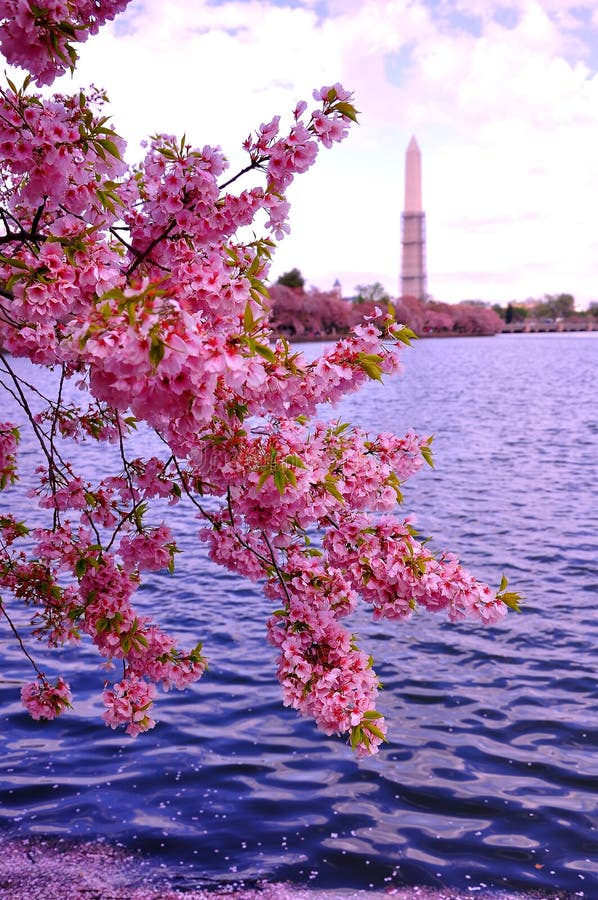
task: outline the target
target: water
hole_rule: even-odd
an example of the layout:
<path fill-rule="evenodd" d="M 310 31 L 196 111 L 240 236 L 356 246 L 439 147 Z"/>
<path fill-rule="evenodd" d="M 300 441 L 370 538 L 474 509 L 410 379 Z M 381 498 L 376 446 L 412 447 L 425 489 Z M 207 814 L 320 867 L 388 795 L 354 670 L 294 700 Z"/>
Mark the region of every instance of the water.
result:
<path fill-rule="evenodd" d="M 391 722 L 390 741 L 375 759 L 357 762 L 346 747 L 282 707 L 263 627 L 269 608 L 259 589 L 211 565 L 195 536 L 197 528 L 192 512 L 175 514 L 187 551 L 178 561 L 177 581 L 158 574 L 144 596 L 183 639 L 202 638 L 211 663 L 207 675 L 188 692 L 161 696 L 156 729 L 133 742 L 103 727 L 96 692 L 104 675 L 82 671 L 76 652 L 65 650 L 62 667 L 72 684 L 77 708 L 52 724 L 35 723 L 20 709 L 16 680 L 30 677 L 12 641 L 2 632 L 3 679 L 0 683 L 0 829 L 5 838 L 33 835 L 92 839 L 100 836 L 153 860 L 173 886 L 186 889 L 261 878 L 329 889 L 424 885 L 476 891 L 485 886 L 511 891 L 562 890 L 585 898 L 598 897 L 597 617 L 598 431 L 595 391 L 598 380 L 598 334 L 535 335 L 424 341 L 405 353 L 406 373 L 383 388 L 374 383 L 338 408 L 337 414 L 374 430 L 435 432 L 436 469 L 420 473 L 406 492 L 406 507 L 417 512 L 419 529 L 434 535 L 434 547 L 454 549 L 477 575 L 497 585 L 503 572 L 526 599 L 523 615 L 511 614 L 496 627 L 453 626 L 424 613 L 405 624 L 372 623 L 364 612 L 354 620 L 362 645 L 371 648 L 385 688 L 380 705 Z"/>

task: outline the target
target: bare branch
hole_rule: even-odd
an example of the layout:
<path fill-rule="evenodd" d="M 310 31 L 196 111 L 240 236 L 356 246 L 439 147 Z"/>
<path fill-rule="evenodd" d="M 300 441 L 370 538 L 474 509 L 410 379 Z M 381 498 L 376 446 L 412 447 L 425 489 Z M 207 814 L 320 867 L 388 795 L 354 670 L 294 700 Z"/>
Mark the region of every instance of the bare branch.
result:
<path fill-rule="evenodd" d="M 22 652 L 31 664 L 34 670 L 40 678 L 45 678 L 44 673 L 40 670 L 35 661 L 25 646 L 23 641 L 16 627 L 7 612 L 1 597 L 0 598 L 0 611 L 6 619 L 12 632 L 16 639 Z"/>

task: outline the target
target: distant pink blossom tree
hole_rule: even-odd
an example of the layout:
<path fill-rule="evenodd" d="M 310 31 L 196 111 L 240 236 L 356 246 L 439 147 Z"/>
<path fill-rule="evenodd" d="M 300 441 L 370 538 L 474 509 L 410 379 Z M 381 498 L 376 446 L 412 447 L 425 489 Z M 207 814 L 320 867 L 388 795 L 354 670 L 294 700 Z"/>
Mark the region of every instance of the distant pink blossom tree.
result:
<path fill-rule="evenodd" d="M 424 333 L 447 333 L 452 332 L 454 321 L 452 316 L 448 310 L 443 310 L 426 307 L 423 310 L 423 327 Z"/>
<path fill-rule="evenodd" d="M 451 304 L 435 301 L 424 304 L 424 331 L 445 332 L 467 335 L 494 335 L 502 330 L 503 322 L 495 311 L 491 308 L 475 302 Z"/>
<path fill-rule="evenodd" d="M 314 289 L 307 291 L 294 289 L 281 284 L 275 284 L 269 289 L 270 301 L 270 325 L 274 332 L 300 339 L 332 337 L 348 333 L 350 327 L 362 321 L 364 317 L 363 307 L 358 312 L 350 302 L 341 299 L 333 292 L 325 292 Z"/>
<path fill-rule="evenodd" d="M 375 753 L 387 730 L 375 703 L 378 683 L 371 661 L 342 621 L 362 601 L 376 618 L 407 619 L 419 605 L 456 621 L 468 616 L 494 623 L 518 600 L 503 584 L 497 593 L 479 582 L 449 554 L 435 558 L 397 509 L 402 483 L 430 459 L 430 438 L 370 434 L 349 425 L 314 420 L 315 409 L 399 369 L 399 346 L 411 333 L 380 312 L 311 363 L 282 339 L 271 341 L 266 280 L 274 245 L 288 230 L 287 186 L 313 163 L 320 149 L 342 140 L 356 117 L 350 94 L 337 84 L 314 92 L 315 104 L 298 103 L 286 132 L 277 116 L 246 139 L 247 167 L 230 176 L 220 149 L 193 147 L 169 134 L 153 137 L 141 162 L 132 169 L 123 161 L 124 141 L 114 131 L 105 112 L 105 96 L 94 90 L 44 98 L 30 89 L 32 79 L 44 85 L 76 62 L 74 46 L 128 4 L 103 0 L 1 0 L 0 42 L 7 61 L 30 70 L 22 88 L 9 82 L 0 94 L 0 384 L 20 409 L 20 421 L 0 423 L 0 483 L 11 511 L 0 514 L 0 615 L 37 675 L 21 689 L 23 702 L 34 718 L 52 719 L 72 704 L 68 683 L 41 670 L 30 648 L 32 637 L 52 648 L 85 640 L 94 644 L 102 661 L 120 667 L 118 679 L 103 690 L 105 724 L 134 736 L 154 726 L 152 708 L 157 688 L 183 688 L 200 678 L 206 666 L 201 643 L 185 650 L 134 603 L 140 584 L 157 569 L 174 571 L 177 543 L 172 521 L 149 525 L 154 501 L 190 502 L 203 522 L 197 539 L 207 542 L 211 559 L 262 584 L 276 607 L 267 622 L 268 639 L 276 649 L 284 703 L 313 718 L 327 734 L 348 734 L 357 754 Z M 108 477 L 85 478 L 67 454 L 72 441 L 80 458 L 89 444 L 111 444 L 120 464 Z M 38 481 L 31 497 L 19 486 L 18 429 L 28 428 L 38 447 Z M 162 457 L 135 454 L 134 426 L 141 421 L 157 432 L 166 450 Z M 45 392 L 23 379 L 13 361 L 19 356 L 55 372 Z M 262 218 L 265 236 L 242 242 L 236 232 Z M 87 389 L 77 406 L 64 399 L 69 379 Z M 262 185 L 236 190 L 247 171 L 261 175 Z M 16 514 L 37 505 L 35 528 Z M 18 625 L 17 606 L 26 608 L 29 626 Z M 307 534 L 319 530 L 318 546 Z"/>

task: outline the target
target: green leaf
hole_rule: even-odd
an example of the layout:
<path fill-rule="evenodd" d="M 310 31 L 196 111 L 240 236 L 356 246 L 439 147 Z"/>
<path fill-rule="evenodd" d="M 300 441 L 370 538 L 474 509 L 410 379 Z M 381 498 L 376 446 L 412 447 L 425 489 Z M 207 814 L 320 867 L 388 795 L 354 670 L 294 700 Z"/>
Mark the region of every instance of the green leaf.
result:
<path fill-rule="evenodd" d="M 393 337 L 405 344 L 405 345 L 410 346 L 411 341 L 418 338 L 417 334 L 405 325 L 402 329 L 393 329 L 391 332 Z"/>
<path fill-rule="evenodd" d="M 340 113 L 348 118 L 353 122 L 357 123 L 357 111 L 353 105 L 345 101 L 340 101 L 334 105 L 334 110 Z"/>
<path fill-rule="evenodd" d="M 298 456 L 293 454 L 291 454 L 285 457 L 285 462 L 290 465 L 300 468 L 305 469 L 306 466 L 302 459 Z"/>
<path fill-rule="evenodd" d="M 243 318 L 243 322 L 245 331 L 250 331 L 253 329 L 255 322 L 251 308 L 250 303 L 247 303 L 245 309 Z"/>
<path fill-rule="evenodd" d="M 359 364 L 363 370 L 371 379 L 375 380 L 382 381 L 382 371 L 380 364 L 383 358 L 376 354 L 368 354 L 361 352 L 357 354 L 357 359 Z"/>
<path fill-rule="evenodd" d="M 72 622 L 76 621 L 79 618 L 84 614 L 84 607 L 76 607 L 68 611 L 67 618 Z"/>
<path fill-rule="evenodd" d="M 399 484 L 390 484 L 395 492 L 397 504 L 402 505 L 404 502 L 404 495 L 400 488 Z"/>
<path fill-rule="evenodd" d="M 81 557 L 76 561 L 74 570 L 75 574 L 78 579 L 82 578 L 85 574 L 89 566 L 88 560 L 84 557 Z"/>
<path fill-rule="evenodd" d="M 9 527 L 13 528 L 17 535 L 21 537 L 25 536 L 29 534 L 29 528 L 22 522 L 13 522 L 11 518 L 0 517 L 0 528 L 4 528 Z"/>
<path fill-rule="evenodd" d="M 250 288 L 250 295 L 253 301 L 258 305 L 264 309 L 264 303 L 263 298 L 258 291 L 257 292 L 254 288 Z"/>
<path fill-rule="evenodd" d="M 250 279 L 251 286 L 254 291 L 268 299 L 270 295 L 269 294 L 268 290 L 262 281 L 252 276 Z"/>
<path fill-rule="evenodd" d="M 284 476 L 287 482 L 291 484 L 293 487 L 297 487 L 297 482 L 295 474 L 293 470 L 289 468 L 284 470 Z"/>
<path fill-rule="evenodd" d="M 109 197 L 107 193 L 97 188 L 96 194 L 102 206 L 110 212 L 114 214 L 115 210 L 114 204 Z"/>
<path fill-rule="evenodd" d="M 284 494 L 286 481 L 282 470 L 280 467 L 276 467 L 273 473 L 273 477 L 275 485 L 278 491 L 281 496 Z"/>
<path fill-rule="evenodd" d="M 255 275 L 260 267 L 260 260 L 259 255 L 256 255 L 253 260 L 246 273 L 249 278 Z"/>
<path fill-rule="evenodd" d="M 434 470 L 433 454 L 433 450 L 432 452 L 430 445 L 426 445 L 421 448 L 421 454 L 424 459 L 429 466 Z"/>
<path fill-rule="evenodd" d="M 508 607 L 517 613 L 521 613 L 520 605 L 522 598 L 519 593 L 506 591 L 508 584 L 507 577 L 503 573 L 499 588 L 496 595 L 497 599 L 503 602 Z"/>
<path fill-rule="evenodd" d="M 337 437 L 347 429 L 351 427 L 349 423 L 343 423 L 339 422 L 335 427 L 333 432 Z"/>
<path fill-rule="evenodd" d="M 365 373 L 373 380 L 382 381 L 382 374 L 381 370 L 377 365 L 367 362 L 362 363 L 362 368 Z"/>
<path fill-rule="evenodd" d="M 517 613 L 521 613 L 520 603 L 522 599 L 518 593 L 514 592 L 505 592 L 497 595 L 497 599 L 501 600 L 505 605 Z"/>
<path fill-rule="evenodd" d="M 257 353 L 269 362 L 274 363 L 276 362 L 276 356 L 272 349 L 264 345 L 254 342 L 254 348 Z"/>
<path fill-rule="evenodd" d="M 368 721 L 363 723 L 363 727 L 365 728 L 377 737 L 386 743 L 386 739 L 384 734 L 379 728 Z"/>
<path fill-rule="evenodd" d="M 165 345 L 163 341 L 154 334 L 151 339 L 149 354 L 149 359 L 155 371 L 163 358 L 165 353 Z"/>
<path fill-rule="evenodd" d="M 98 144 L 102 146 L 108 153 L 114 157 L 119 160 L 121 159 L 120 153 L 117 147 L 112 140 L 106 138 L 96 140 L 96 148 Z"/>
<path fill-rule="evenodd" d="M 260 477 L 258 481 L 257 488 L 259 489 L 263 486 L 265 482 L 272 474 L 269 468 L 265 468 L 267 469 L 262 470 Z"/>
<path fill-rule="evenodd" d="M 192 650 L 189 654 L 188 657 L 191 661 L 196 662 L 205 662 L 205 660 L 201 653 L 203 644 L 200 640 Z"/>
<path fill-rule="evenodd" d="M 75 41 L 77 37 L 74 26 L 67 21 L 63 20 L 56 24 L 58 29 L 58 30 L 70 39 Z M 44 17 L 44 12 L 42 12 L 42 17 Z"/>
<path fill-rule="evenodd" d="M 331 476 L 327 476 L 324 482 L 324 486 L 327 491 L 344 505 L 345 502 L 344 498 L 338 490 L 335 485 L 334 480 Z"/>
<path fill-rule="evenodd" d="M 8 257 L 4 255 L 0 255 L 0 263 L 4 265 L 9 265 L 15 268 L 26 270 L 30 267 L 23 261 L 12 257 Z"/>
<path fill-rule="evenodd" d="M 148 508 L 148 504 L 144 502 L 135 507 L 132 513 L 133 518 L 136 526 L 138 530 L 142 530 L 142 522 L 143 518 L 146 513 Z"/>

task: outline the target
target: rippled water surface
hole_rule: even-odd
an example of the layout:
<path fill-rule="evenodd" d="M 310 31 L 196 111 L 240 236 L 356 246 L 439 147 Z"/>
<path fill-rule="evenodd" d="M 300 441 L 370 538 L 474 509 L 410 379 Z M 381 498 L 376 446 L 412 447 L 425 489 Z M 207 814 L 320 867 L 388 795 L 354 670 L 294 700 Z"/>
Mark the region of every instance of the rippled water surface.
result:
<path fill-rule="evenodd" d="M 143 595 L 182 639 L 202 638 L 211 663 L 207 675 L 189 691 L 160 697 L 158 727 L 133 742 L 102 726 L 97 692 L 104 675 L 82 671 L 78 651 L 65 650 L 61 667 L 71 681 L 77 707 L 55 723 L 39 724 L 28 718 L 18 702 L 18 681 L 30 676 L 9 635 L 1 631 L 0 732 L 0 828 L 4 836 L 102 837 L 153 857 L 175 886 L 189 888 L 262 877 L 324 888 L 418 885 L 558 890 L 598 898 L 598 693 L 597 689 L 598 507 L 598 334 L 553 334 L 423 341 L 405 354 L 405 375 L 381 387 L 374 383 L 338 408 L 338 415 L 372 429 L 435 433 L 436 469 L 420 473 L 406 492 L 406 505 L 436 548 L 453 548 L 477 574 L 496 585 L 502 573 L 527 597 L 523 615 L 510 615 L 496 627 L 453 626 L 424 613 L 405 624 L 372 623 L 364 612 L 355 617 L 362 644 L 371 648 L 385 688 L 380 705 L 391 721 L 390 741 L 375 759 L 356 762 L 343 742 L 327 738 L 281 705 L 271 650 L 263 639 L 268 606 L 257 587 L 216 568 L 206 558 L 192 513 L 177 508 L 175 521 L 188 551 L 180 557 L 176 580 L 159 574 Z M 58 671 L 57 659 L 49 658 L 48 669 Z"/>

